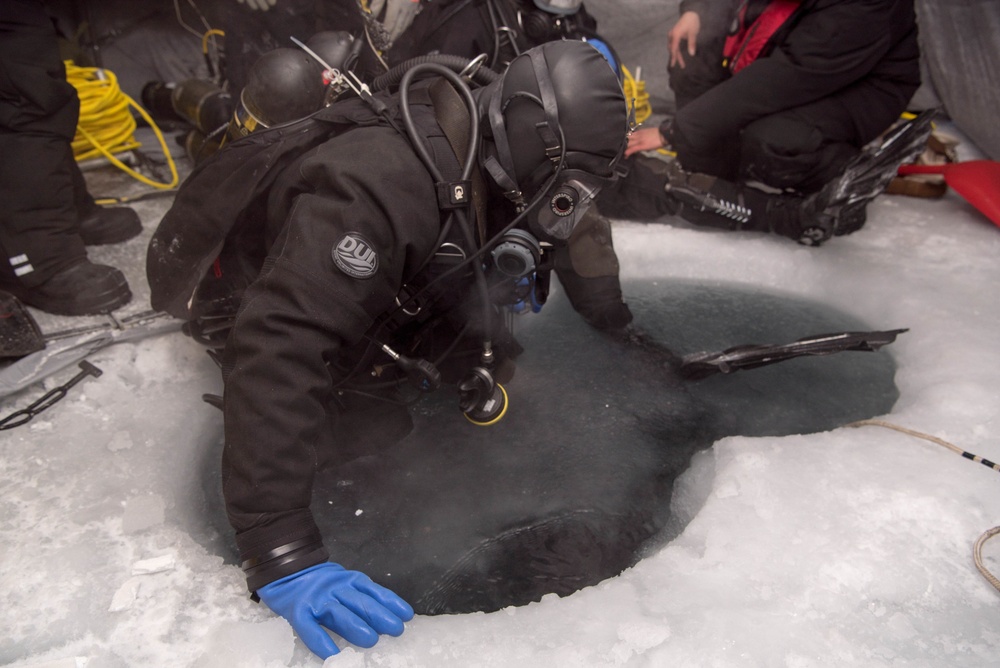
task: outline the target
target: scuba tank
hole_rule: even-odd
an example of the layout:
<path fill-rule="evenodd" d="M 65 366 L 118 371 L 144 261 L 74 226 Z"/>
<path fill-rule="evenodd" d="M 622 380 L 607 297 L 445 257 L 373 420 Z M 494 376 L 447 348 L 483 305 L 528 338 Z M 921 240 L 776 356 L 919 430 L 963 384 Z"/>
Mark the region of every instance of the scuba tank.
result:
<path fill-rule="evenodd" d="M 326 69 L 309 52 L 299 48 L 279 48 L 266 53 L 257 60 L 250 70 L 247 83 L 242 91 L 226 133 L 226 141 L 232 141 L 246 136 L 260 128 L 268 128 L 299 120 L 333 102 L 339 91 L 329 86 L 330 82 L 324 79 Z M 310 51 L 321 59 L 332 69 L 343 70 L 348 68 L 362 44 L 345 31 L 324 31 L 313 36 L 306 44 Z"/>

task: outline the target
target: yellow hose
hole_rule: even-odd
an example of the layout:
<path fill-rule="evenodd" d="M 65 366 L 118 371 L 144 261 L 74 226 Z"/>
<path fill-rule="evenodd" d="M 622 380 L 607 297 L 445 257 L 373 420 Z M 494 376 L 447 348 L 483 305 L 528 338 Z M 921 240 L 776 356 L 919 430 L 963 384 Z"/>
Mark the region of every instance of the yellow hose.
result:
<path fill-rule="evenodd" d="M 202 39 L 202 50 L 204 55 L 208 55 L 208 45 L 211 37 L 214 36 L 224 37 L 225 35 L 224 31 L 217 29 L 210 29 L 203 34 Z"/>
<path fill-rule="evenodd" d="M 640 124 L 646 120 L 652 113 L 649 94 L 646 90 L 644 81 L 635 79 L 629 70 L 622 64 L 623 82 L 623 89 L 627 102 L 634 106 L 635 112 L 635 123 Z"/>
<path fill-rule="evenodd" d="M 77 89 L 81 105 L 77 131 L 72 144 L 74 156 L 78 162 L 101 156 L 137 180 L 158 189 L 166 190 L 177 187 L 179 180 L 177 169 L 166 142 L 161 132 L 147 112 L 120 89 L 115 75 L 107 69 L 79 67 L 69 61 L 65 61 L 68 81 Z M 157 182 L 135 171 L 118 159 L 115 155 L 135 149 L 142 145 L 133 137 L 137 125 L 128 108 L 133 108 L 143 117 L 153 130 L 159 142 L 170 169 L 172 180 L 168 183 Z"/>

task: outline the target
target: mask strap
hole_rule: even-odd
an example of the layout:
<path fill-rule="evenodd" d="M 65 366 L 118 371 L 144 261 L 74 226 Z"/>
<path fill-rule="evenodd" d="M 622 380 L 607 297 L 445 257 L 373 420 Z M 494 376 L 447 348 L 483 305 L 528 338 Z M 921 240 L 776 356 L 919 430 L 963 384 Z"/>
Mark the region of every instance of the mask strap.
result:
<path fill-rule="evenodd" d="M 550 78 L 546 60 L 542 49 L 528 51 L 531 60 L 545 115 L 546 121 L 535 126 L 546 147 L 546 156 L 554 162 L 559 162 L 562 149 L 558 134 L 559 123 L 558 108 L 554 88 Z"/>
<path fill-rule="evenodd" d="M 483 161 L 483 165 L 497 184 L 504 190 L 504 196 L 509 200 L 519 206 L 524 205 L 524 200 L 523 195 L 517 185 L 500 164 L 495 157 L 491 155 L 487 155 Z"/>
<path fill-rule="evenodd" d="M 493 138 L 497 153 L 496 157 L 489 155 L 484 161 L 484 165 L 497 183 L 504 190 L 507 197 L 513 201 L 517 201 L 521 194 L 514 177 L 514 164 L 507 136 L 501 104 L 501 98 L 503 94 L 502 79 L 501 83 L 490 100 L 488 111 L 490 125 L 493 131 Z"/>

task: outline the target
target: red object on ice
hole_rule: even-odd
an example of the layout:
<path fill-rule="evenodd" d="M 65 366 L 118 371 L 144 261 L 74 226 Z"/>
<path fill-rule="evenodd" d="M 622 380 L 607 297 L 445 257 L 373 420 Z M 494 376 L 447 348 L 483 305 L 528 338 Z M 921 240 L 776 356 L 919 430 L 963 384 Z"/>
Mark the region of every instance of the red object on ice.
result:
<path fill-rule="evenodd" d="M 913 174 L 942 174 L 945 182 L 971 204 L 985 215 L 996 225 L 1000 227 L 1000 162 L 989 160 L 974 160 L 969 161 L 936 165 L 917 165 L 909 164 L 900 166 L 897 173 L 902 176 Z"/>

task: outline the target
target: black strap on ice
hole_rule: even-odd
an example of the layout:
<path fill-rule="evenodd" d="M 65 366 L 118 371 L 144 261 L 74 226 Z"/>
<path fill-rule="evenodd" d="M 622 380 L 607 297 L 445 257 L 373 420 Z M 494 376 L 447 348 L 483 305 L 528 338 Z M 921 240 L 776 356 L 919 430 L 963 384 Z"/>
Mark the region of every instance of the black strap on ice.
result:
<path fill-rule="evenodd" d="M 39 414 L 67 396 L 70 389 L 80 382 L 89 377 L 99 377 L 104 372 L 88 361 L 84 360 L 79 363 L 80 372 L 64 384 L 50 390 L 41 397 L 25 408 L 12 413 L 0 420 L 0 430 L 11 429 L 26 424 Z"/>

